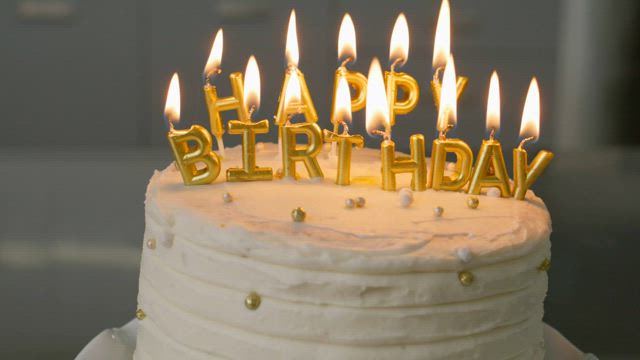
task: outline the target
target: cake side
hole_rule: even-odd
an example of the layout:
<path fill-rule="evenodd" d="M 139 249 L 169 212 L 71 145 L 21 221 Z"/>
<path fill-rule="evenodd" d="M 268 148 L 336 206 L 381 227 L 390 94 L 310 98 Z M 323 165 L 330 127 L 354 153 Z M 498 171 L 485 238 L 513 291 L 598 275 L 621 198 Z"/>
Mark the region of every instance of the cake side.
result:
<path fill-rule="evenodd" d="M 547 276 L 537 268 L 549 255 L 550 218 L 542 201 L 529 192 L 527 201 L 481 196 L 479 209 L 469 209 L 465 202 L 467 194 L 429 191 L 414 193 L 415 202 L 411 208 L 401 208 L 397 193 L 381 191 L 375 181 L 380 176 L 377 150 L 354 151 L 352 174 L 357 180 L 353 186 L 334 186 L 335 159 L 320 158 L 327 179 L 321 182 L 284 180 L 249 183 L 220 183 L 199 187 L 182 187 L 178 173 L 170 167 L 154 175 L 147 190 L 145 240 L 155 240 L 155 248 L 144 248 L 141 272 L 139 302 L 147 317 L 142 321 L 136 358 L 172 359 L 171 354 L 193 359 L 240 358 L 328 358 L 373 359 L 395 357 L 410 359 L 501 358 L 542 358 L 542 304 L 547 288 Z M 278 168 L 276 147 L 268 143 L 257 155 L 260 165 Z M 304 224 L 291 222 L 288 212 L 297 205 L 307 208 L 308 217 Z M 250 292 L 257 292 L 262 300 L 259 309 L 250 312 L 243 303 Z M 362 196 L 368 200 L 365 208 L 345 209 L 344 198 Z M 238 148 L 228 150 L 224 165 L 233 166 L 239 159 Z M 465 286 L 460 281 L 460 272 L 472 273 L 473 281 Z M 446 211 L 441 218 L 434 217 L 432 207 L 441 205 Z M 229 204 L 221 201 L 224 192 L 231 192 L 235 200 Z"/>

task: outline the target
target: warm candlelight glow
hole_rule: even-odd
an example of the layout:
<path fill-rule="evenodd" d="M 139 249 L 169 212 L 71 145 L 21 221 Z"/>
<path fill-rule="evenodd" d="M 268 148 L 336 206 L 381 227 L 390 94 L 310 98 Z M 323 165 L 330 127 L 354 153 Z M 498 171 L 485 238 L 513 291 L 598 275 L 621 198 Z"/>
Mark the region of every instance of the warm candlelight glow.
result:
<path fill-rule="evenodd" d="M 295 10 L 292 10 L 291 13 L 288 26 L 286 44 L 286 56 L 288 64 L 297 67 L 299 60 L 298 40 L 297 35 L 296 21 L 296 17 Z"/>
<path fill-rule="evenodd" d="M 439 131 L 446 131 L 449 125 L 455 125 L 457 120 L 456 89 L 456 78 L 454 60 L 452 55 L 450 55 L 446 64 L 444 73 L 439 107 L 437 127 Z"/>
<path fill-rule="evenodd" d="M 340 77 L 336 93 L 336 98 L 333 116 L 334 120 L 339 123 L 343 122 L 347 124 L 351 123 L 352 118 L 351 103 L 350 91 L 348 83 L 345 77 Z"/>
<path fill-rule="evenodd" d="M 374 57 L 371 63 L 368 75 L 366 106 L 366 128 L 368 133 L 373 134 L 382 126 L 387 133 L 390 127 L 389 120 L 389 109 L 384 84 L 381 66 L 377 58 Z"/>
<path fill-rule="evenodd" d="M 255 58 L 252 54 L 246 66 L 244 81 L 244 104 L 248 112 L 256 111 L 260 105 L 260 86 L 261 88 L 260 75 L 258 65 Z"/>
<path fill-rule="evenodd" d="M 409 33 L 407 21 L 405 16 L 402 12 L 396 20 L 392 34 L 390 45 L 389 61 L 393 64 L 395 63 L 400 66 L 404 64 L 408 60 L 409 46 Z"/>
<path fill-rule="evenodd" d="M 537 80 L 535 77 L 531 80 L 524 106 L 520 131 L 520 136 L 524 138 L 533 137 L 536 141 L 539 135 L 540 113 L 540 95 Z"/>
<path fill-rule="evenodd" d="M 220 69 L 221 62 L 222 58 L 223 44 L 223 30 L 219 29 L 215 37 L 209 57 L 205 66 L 204 73 L 204 77 L 206 78 L 215 73 Z"/>
<path fill-rule="evenodd" d="M 181 108 L 180 89 L 179 78 L 177 73 L 174 73 L 170 82 L 169 88 L 167 94 L 164 113 L 165 119 L 172 125 L 180 121 L 180 106 Z"/>
<path fill-rule="evenodd" d="M 489 93 L 487 106 L 486 121 L 486 126 L 487 130 L 493 131 L 497 131 L 500 127 L 500 88 L 498 75 L 495 70 L 492 74 L 490 82 Z"/>
<path fill-rule="evenodd" d="M 284 105 L 285 109 L 289 109 L 292 104 L 300 104 L 301 100 L 301 90 L 299 77 L 297 71 L 292 71 L 288 82 L 286 87 L 285 94 Z"/>
<path fill-rule="evenodd" d="M 351 58 L 354 62 L 357 56 L 356 51 L 356 39 L 354 23 L 348 13 L 344 15 L 340 28 L 339 32 L 338 47 L 338 56 L 339 60 L 345 60 Z"/>
<path fill-rule="evenodd" d="M 434 45 L 433 60 L 432 65 L 434 69 L 440 68 L 444 68 L 450 53 L 450 8 L 448 0 L 443 0 L 441 5 L 436 29 Z"/>

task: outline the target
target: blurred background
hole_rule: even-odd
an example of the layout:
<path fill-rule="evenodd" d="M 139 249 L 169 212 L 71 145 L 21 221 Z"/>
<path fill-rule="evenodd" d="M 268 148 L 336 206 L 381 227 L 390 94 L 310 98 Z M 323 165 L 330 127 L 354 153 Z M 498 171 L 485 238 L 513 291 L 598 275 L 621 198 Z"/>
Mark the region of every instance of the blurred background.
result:
<path fill-rule="evenodd" d="M 434 138 L 436 116 L 429 89 L 433 43 L 439 1 L 322 0 L 306 1 L 217 0 L 167 1 L 135 0 L 88 1 L 72 0 L 9 0 L 0 2 L 1 71 L 0 108 L 3 116 L 0 144 L 0 359 L 71 359 L 101 329 L 118 326 L 132 318 L 136 307 L 137 278 L 144 223 L 144 191 L 149 176 L 172 160 L 165 136 L 167 128 L 161 117 L 171 72 L 178 71 L 182 80 L 182 126 L 198 123 L 208 126 L 200 79 L 216 29 L 225 27 L 224 72 L 243 71 L 249 55 L 255 53 L 262 73 L 262 106 L 258 114 L 268 119 L 273 115 L 285 65 L 284 52 L 285 34 L 290 8 L 297 8 L 301 63 L 324 128 L 328 127 L 339 23 L 345 11 L 350 12 L 356 25 L 359 58 L 353 68 L 366 74 L 371 57 L 379 56 L 387 67 L 389 39 L 396 15 L 403 10 L 408 18 L 411 42 L 409 60 L 404 69 L 420 82 L 423 96 L 415 112 L 399 118 L 393 137 L 399 140 L 417 132 Z M 458 106 L 458 126 L 454 133 L 477 149 L 484 135 L 484 116 L 489 77 L 493 69 L 499 70 L 502 90 L 502 129 L 499 136 L 506 150 L 515 147 L 526 90 L 532 75 L 538 76 L 542 97 L 541 139 L 531 149 L 551 148 L 558 156 L 533 189 L 545 199 L 553 218 L 553 264 L 545 319 L 581 348 L 605 359 L 640 359 L 640 294 L 638 262 L 640 250 L 640 122 L 637 117 L 640 73 L 640 1 L 550 0 L 525 1 L 493 0 L 452 0 L 452 46 L 458 73 L 470 77 L 470 83 Z M 354 115 L 353 132 L 364 133 L 364 111 Z M 216 79 L 221 95 L 231 93 L 225 76 Z M 238 144 L 240 137 L 225 136 L 227 145 Z M 368 146 L 376 146 L 378 139 L 368 139 Z M 275 140 L 274 132 L 260 140 Z M 409 142 L 397 141 L 403 151 Z"/>

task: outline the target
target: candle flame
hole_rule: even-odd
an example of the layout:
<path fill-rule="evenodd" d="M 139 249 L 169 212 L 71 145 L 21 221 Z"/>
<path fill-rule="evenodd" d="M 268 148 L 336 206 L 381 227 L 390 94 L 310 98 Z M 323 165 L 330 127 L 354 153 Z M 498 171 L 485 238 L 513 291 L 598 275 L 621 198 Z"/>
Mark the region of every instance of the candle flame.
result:
<path fill-rule="evenodd" d="M 386 132 L 390 127 L 388 110 L 389 111 L 382 72 L 382 70 L 378 60 L 375 56 L 371 63 L 368 75 L 366 106 L 366 128 L 368 133 L 373 134 L 382 125 Z"/>
<path fill-rule="evenodd" d="M 450 6 L 448 0 L 443 0 L 440 8 L 435 35 L 433 58 L 432 65 L 434 69 L 441 68 L 445 66 L 450 53 L 450 34 L 451 30 L 450 19 Z"/>
<path fill-rule="evenodd" d="M 286 44 L 286 57 L 289 65 L 292 65 L 297 67 L 299 60 L 298 39 L 297 35 L 296 20 L 296 15 L 295 10 L 292 10 L 291 13 L 288 26 Z"/>
<path fill-rule="evenodd" d="M 354 62 L 356 59 L 356 39 L 354 23 L 348 13 L 344 15 L 340 28 L 339 32 L 338 47 L 338 60 L 344 60 L 351 57 Z"/>
<path fill-rule="evenodd" d="M 437 127 L 439 131 L 444 131 L 451 125 L 455 125 L 457 120 L 456 89 L 456 81 L 455 66 L 453 56 L 450 54 L 445 67 L 443 78 L 441 94 L 439 107 Z"/>
<path fill-rule="evenodd" d="M 533 137 L 535 141 L 539 136 L 540 114 L 540 97 L 537 79 L 533 77 L 530 84 L 524 106 L 520 131 L 520 136 L 524 138 L 529 137 Z"/>
<path fill-rule="evenodd" d="M 397 62 L 400 66 L 405 64 L 408 58 L 409 48 L 409 33 L 407 20 L 404 14 L 400 13 L 395 23 L 390 43 L 390 47 L 389 60 L 392 64 Z"/>
<path fill-rule="evenodd" d="M 352 122 L 352 118 L 351 99 L 349 86 L 347 81 L 345 77 L 341 76 L 338 82 L 334 111 L 333 115 L 334 121 L 338 122 L 342 121 L 348 124 Z"/>
<path fill-rule="evenodd" d="M 219 29 L 215 37 L 204 71 L 204 77 L 206 78 L 220 69 L 221 62 L 222 58 L 223 46 L 223 30 Z"/>
<path fill-rule="evenodd" d="M 171 79 L 168 90 L 165 105 L 164 115 L 166 120 L 171 124 L 179 122 L 180 118 L 180 106 L 181 108 L 180 89 L 179 78 L 177 73 L 174 73 Z"/>
<path fill-rule="evenodd" d="M 499 78 L 497 72 L 493 71 L 490 81 L 489 93 L 487 106 L 486 121 L 486 126 L 487 130 L 493 130 L 497 131 L 500 127 L 500 91 Z"/>
<path fill-rule="evenodd" d="M 291 72 L 285 91 L 285 109 L 289 109 L 293 106 L 299 105 L 301 101 L 301 90 L 299 77 L 297 72 L 295 69 Z"/>
<path fill-rule="evenodd" d="M 260 89 L 261 85 L 259 69 L 255 56 L 251 55 L 248 61 L 245 72 L 244 79 L 244 105 L 249 112 L 253 107 L 256 112 L 260 105 Z"/>

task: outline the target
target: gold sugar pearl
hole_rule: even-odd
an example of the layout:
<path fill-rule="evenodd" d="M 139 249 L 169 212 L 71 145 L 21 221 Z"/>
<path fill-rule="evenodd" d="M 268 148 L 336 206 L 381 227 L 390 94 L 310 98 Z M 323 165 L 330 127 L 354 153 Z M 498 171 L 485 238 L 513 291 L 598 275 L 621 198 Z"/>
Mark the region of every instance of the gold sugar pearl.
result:
<path fill-rule="evenodd" d="M 366 199 L 363 197 L 358 197 L 355 199 L 355 203 L 356 207 L 360 208 L 364 207 L 366 203 Z"/>
<path fill-rule="evenodd" d="M 255 292 L 250 292 L 245 299 L 245 307 L 250 310 L 257 310 L 259 307 L 261 303 L 261 299 L 260 295 Z"/>
<path fill-rule="evenodd" d="M 292 209 L 291 216 L 293 221 L 298 222 L 302 222 L 304 221 L 306 217 L 306 213 L 304 209 L 302 207 L 298 207 L 293 210 Z"/>
<path fill-rule="evenodd" d="M 462 271 L 458 273 L 458 278 L 460 283 L 464 286 L 468 286 L 472 284 L 474 280 L 474 274 L 469 271 Z"/>
<path fill-rule="evenodd" d="M 474 196 L 470 196 L 467 200 L 467 206 L 471 209 L 477 209 L 479 205 L 479 201 L 478 197 Z"/>
<path fill-rule="evenodd" d="M 225 192 L 222 197 L 223 197 L 223 201 L 226 203 L 231 203 L 233 201 L 233 197 L 229 192 Z"/>
<path fill-rule="evenodd" d="M 148 239 L 146 243 L 146 245 L 149 249 L 153 250 L 156 249 L 156 239 Z"/>
<path fill-rule="evenodd" d="M 546 257 L 538 267 L 538 270 L 541 272 L 546 272 L 550 269 L 551 265 L 551 261 L 547 258 Z"/>
<path fill-rule="evenodd" d="M 146 314 L 145 313 L 142 309 L 137 309 L 135 313 L 135 315 L 138 320 L 142 320 L 146 318 Z"/>

